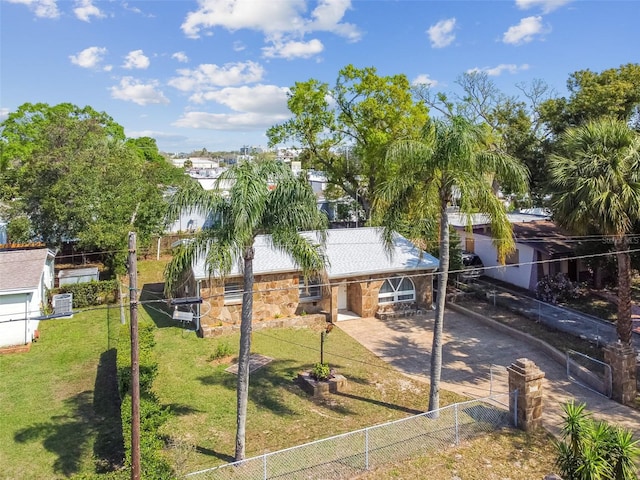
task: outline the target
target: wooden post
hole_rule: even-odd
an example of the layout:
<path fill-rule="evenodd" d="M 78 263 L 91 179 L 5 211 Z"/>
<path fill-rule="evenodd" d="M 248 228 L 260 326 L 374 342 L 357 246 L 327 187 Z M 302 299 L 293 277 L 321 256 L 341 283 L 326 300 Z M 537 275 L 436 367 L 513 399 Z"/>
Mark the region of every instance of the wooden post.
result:
<path fill-rule="evenodd" d="M 137 267 L 136 236 L 135 232 L 129 232 L 128 266 L 129 270 L 130 312 L 131 348 L 131 393 L 132 397 L 131 454 L 131 480 L 140 480 L 141 469 L 140 464 L 140 396 L 139 369 L 138 321 L 137 315 L 138 311 L 137 284 Z"/>

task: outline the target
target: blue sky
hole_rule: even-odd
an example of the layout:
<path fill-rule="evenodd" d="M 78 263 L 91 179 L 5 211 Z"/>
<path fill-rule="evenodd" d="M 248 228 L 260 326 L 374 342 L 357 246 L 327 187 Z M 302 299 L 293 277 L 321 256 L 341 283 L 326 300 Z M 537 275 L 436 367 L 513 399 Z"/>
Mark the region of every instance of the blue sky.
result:
<path fill-rule="evenodd" d="M 106 112 L 125 128 L 128 137 L 153 136 L 163 152 L 187 152 L 205 147 L 210 151 L 239 149 L 242 145 L 266 145 L 265 129 L 288 118 L 285 93 L 295 82 L 315 78 L 332 84 L 340 68 L 351 63 L 358 67 L 375 66 L 381 75 L 404 74 L 413 82 L 429 83 L 437 91 L 456 91 L 455 79 L 462 73 L 475 69 L 485 70 L 506 93 L 516 93 L 515 85 L 541 78 L 563 96 L 568 75 L 578 69 L 602 70 L 640 61 L 638 26 L 640 7 L 639 1 L 531 0 L 474 1 L 386 0 L 127 0 L 0 0 L 0 120 L 25 102 L 54 104 L 68 102 Z"/>

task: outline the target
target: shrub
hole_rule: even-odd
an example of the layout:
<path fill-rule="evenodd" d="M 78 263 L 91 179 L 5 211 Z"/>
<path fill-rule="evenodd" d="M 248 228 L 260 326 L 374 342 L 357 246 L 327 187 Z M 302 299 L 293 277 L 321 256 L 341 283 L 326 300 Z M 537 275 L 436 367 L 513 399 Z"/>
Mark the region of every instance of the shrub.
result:
<path fill-rule="evenodd" d="M 331 378 L 331 371 L 329 365 L 326 363 L 321 363 L 319 362 L 315 364 L 311 373 L 312 378 L 318 381 L 325 381 Z"/>
<path fill-rule="evenodd" d="M 536 285 L 536 296 L 540 300 L 554 304 L 572 299 L 578 298 L 580 294 L 579 289 L 579 284 L 576 282 L 572 282 L 564 273 L 558 273 L 552 276 L 548 275 L 542 278 Z"/>
<path fill-rule="evenodd" d="M 217 344 L 215 349 L 213 353 L 209 357 L 209 361 L 212 361 L 229 356 L 233 353 L 233 351 L 230 345 L 227 341 L 222 341 Z"/>
<path fill-rule="evenodd" d="M 594 480 L 599 479 L 638 480 L 635 463 L 640 457 L 640 449 L 631 431 L 611 425 L 606 422 L 596 422 L 585 410 L 585 404 L 575 405 L 572 401 L 562 406 L 565 413 L 563 420 L 562 439 L 556 443 L 557 453 L 556 464 L 563 478 L 567 480 Z"/>
<path fill-rule="evenodd" d="M 81 308 L 115 302 L 117 298 L 117 282 L 114 280 L 108 280 L 106 281 L 96 281 L 64 285 L 50 291 L 50 295 L 69 293 L 73 294 L 73 308 Z"/>
<path fill-rule="evenodd" d="M 155 328 L 152 322 L 139 321 L 139 346 L 140 396 L 140 438 L 141 472 L 142 478 L 165 480 L 176 478 L 173 470 L 167 460 L 163 455 L 164 441 L 158 430 L 167 421 L 170 415 L 169 408 L 161 405 L 152 388 L 159 368 L 153 353 Z M 131 466 L 131 352 L 130 327 L 126 325 L 121 327 L 118 343 L 118 354 L 117 359 L 118 381 L 122 401 L 121 410 L 123 432 L 127 465 Z"/>

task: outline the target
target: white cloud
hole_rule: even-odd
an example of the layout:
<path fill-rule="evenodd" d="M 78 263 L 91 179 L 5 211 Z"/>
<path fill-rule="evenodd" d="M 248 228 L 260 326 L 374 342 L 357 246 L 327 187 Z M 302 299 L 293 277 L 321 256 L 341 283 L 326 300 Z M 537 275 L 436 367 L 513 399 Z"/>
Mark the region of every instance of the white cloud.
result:
<path fill-rule="evenodd" d="M 105 16 L 99 8 L 92 4 L 92 0 L 79 0 L 76 2 L 76 6 L 73 10 L 75 14 L 78 19 L 89 23 L 92 16 L 98 18 L 104 18 Z"/>
<path fill-rule="evenodd" d="M 455 39 L 455 34 L 452 33 L 455 27 L 456 22 L 456 18 L 450 18 L 448 19 L 442 20 L 431 26 L 427 31 L 433 48 L 442 48 L 451 44 Z"/>
<path fill-rule="evenodd" d="M 530 42 L 533 40 L 535 35 L 547 33 L 551 30 L 550 29 L 544 30 L 542 23 L 542 16 L 532 16 L 521 19 L 519 25 L 511 26 L 503 35 L 503 42 L 509 44 L 517 45 Z"/>
<path fill-rule="evenodd" d="M 265 57 L 270 58 L 284 58 L 288 59 L 299 58 L 309 58 L 323 51 L 324 47 L 321 41 L 317 39 L 313 39 L 307 42 L 301 41 L 276 42 L 271 46 L 262 48 Z"/>
<path fill-rule="evenodd" d="M 123 64 L 123 68 L 128 69 L 145 69 L 149 67 L 150 61 L 148 57 L 144 55 L 143 50 L 135 50 L 130 52 L 129 52 L 125 58 L 125 63 Z"/>
<path fill-rule="evenodd" d="M 187 63 L 189 60 L 188 56 L 183 52 L 181 50 L 180 52 L 176 52 L 171 55 L 171 58 L 176 60 L 181 63 Z"/>
<path fill-rule="evenodd" d="M 181 27 L 186 36 L 197 39 L 202 33 L 210 34 L 212 29 L 219 27 L 232 31 L 243 29 L 255 30 L 264 34 L 267 45 L 264 49 L 265 56 L 289 58 L 300 57 L 307 58 L 322 51 L 319 40 L 304 41 L 304 36 L 316 32 L 331 32 L 350 41 L 358 41 L 362 34 L 356 25 L 342 21 L 346 13 L 351 7 L 351 0 L 318 0 L 315 8 L 307 15 L 307 0 L 256 1 L 252 0 L 199 0 L 199 9 L 188 13 Z"/>
<path fill-rule="evenodd" d="M 0 108 L 0 122 L 1 122 L 7 119 L 10 112 L 9 108 L 3 107 L 4 108 Z"/>
<path fill-rule="evenodd" d="M 196 92 L 206 90 L 210 90 L 217 87 L 223 87 L 257 82 L 262 79 L 264 72 L 263 67 L 256 62 L 248 61 L 249 62 L 228 63 L 222 66 L 211 64 L 201 64 L 195 69 L 178 69 L 179 77 L 172 78 L 168 83 L 179 90 L 187 92 Z"/>
<path fill-rule="evenodd" d="M 242 29 L 250 29 L 260 31 L 266 35 L 290 33 L 307 33 L 315 31 L 328 31 L 353 40 L 360 39 L 360 33 L 355 25 L 340 22 L 351 5 L 351 0 L 319 0 L 318 4 L 309 17 L 304 16 L 307 4 L 305 0 L 280 0 L 275 2 L 248 0 L 199 0 L 199 8 L 195 11 L 189 12 L 181 27 L 186 36 L 199 38 L 201 30 L 221 27 L 231 31 Z"/>
<path fill-rule="evenodd" d="M 498 76 L 505 72 L 512 74 L 527 70 L 531 67 L 527 64 L 523 64 L 519 65 L 513 64 L 500 64 L 494 67 L 485 67 L 481 68 L 477 67 L 467 70 L 467 73 L 481 72 L 485 73 L 490 76 Z"/>
<path fill-rule="evenodd" d="M 37 17 L 44 18 L 55 18 L 59 17 L 60 13 L 58 9 L 56 0 L 5 0 L 10 3 L 21 4 L 26 5 L 30 10 L 34 12 Z"/>
<path fill-rule="evenodd" d="M 437 86 L 439 82 L 437 80 L 431 79 L 429 75 L 427 74 L 420 74 L 410 83 L 413 85 L 425 85 L 429 87 L 433 87 Z"/>
<path fill-rule="evenodd" d="M 69 56 L 72 63 L 83 68 L 95 69 L 99 68 L 107 52 L 107 48 L 94 46 L 95 47 L 89 47 L 79 52 L 78 54 Z M 111 70 L 110 65 L 102 68 L 107 71 Z"/>
<path fill-rule="evenodd" d="M 246 49 L 246 47 L 243 42 L 239 41 L 234 41 L 233 46 L 233 50 L 237 52 L 238 52 L 242 51 Z"/>
<path fill-rule="evenodd" d="M 235 111 L 240 112 L 248 112 L 272 115 L 288 115 L 289 111 L 287 107 L 287 93 L 289 89 L 285 87 L 280 87 L 273 85 L 258 85 L 250 87 L 248 86 L 223 88 L 219 90 L 195 94 L 190 100 L 199 103 L 206 101 L 213 101 L 222 104 Z"/>
<path fill-rule="evenodd" d="M 179 127 L 228 131 L 265 129 L 276 123 L 286 120 L 289 116 L 267 116 L 256 113 L 249 112 L 245 113 L 230 113 L 232 114 L 220 113 L 197 112 L 187 112 L 171 125 Z"/>
<path fill-rule="evenodd" d="M 125 77 L 120 80 L 120 85 L 111 87 L 110 88 L 112 98 L 126 101 L 130 101 L 139 105 L 143 106 L 151 104 L 168 104 L 169 100 L 164 95 L 158 88 L 158 81 L 152 81 L 145 84 L 131 77 Z"/>
<path fill-rule="evenodd" d="M 517 7 L 524 10 L 532 8 L 540 7 L 543 13 L 548 13 L 569 3 L 574 0 L 516 0 Z"/>

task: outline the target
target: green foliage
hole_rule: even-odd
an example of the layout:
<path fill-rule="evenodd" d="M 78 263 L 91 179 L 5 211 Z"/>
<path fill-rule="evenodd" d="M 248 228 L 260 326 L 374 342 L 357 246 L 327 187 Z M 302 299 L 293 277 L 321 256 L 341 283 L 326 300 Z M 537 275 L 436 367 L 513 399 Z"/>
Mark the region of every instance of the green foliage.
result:
<path fill-rule="evenodd" d="M 601 479 L 624 480 L 638 480 L 635 463 L 640 457 L 640 449 L 638 445 L 638 441 L 634 440 L 632 432 L 609 424 L 605 422 L 595 422 L 585 410 L 585 404 L 576 405 L 572 400 L 562 407 L 565 413 L 561 440 L 555 443 L 557 450 L 556 464 L 564 480 L 597 480 Z"/>
<path fill-rule="evenodd" d="M 118 286 L 116 280 L 107 280 L 105 281 L 95 281 L 64 285 L 60 287 L 51 290 L 49 295 L 69 293 L 73 295 L 73 308 L 81 308 L 115 302 L 117 298 L 117 292 Z"/>
<path fill-rule="evenodd" d="M 548 100 L 542 103 L 540 110 L 542 118 L 553 134 L 558 135 L 571 127 L 579 126 L 604 116 L 611 117 L 624 122 L 633 121 L 638 129 L 640 120 L 638 108 L 640 104 L 640 65 L 631 63 L 615 68 L 608 69 L 598 73 L 590 70 L 580 70 L 571 74 L 567 82 L 567 88 L 570 93 L 569 98 L 563 97 Z"/>
<path fill-rule="evenodd" d="M 19 215 L 10 219 L 7 226 L 7 235 L 9 243 L 24 243 L 32 241 L 34 237 L 32 226 L 29 218 L 23 215 Z"/>
<path fill-rule="evenodd" d="M 267 133 L 271 146 L 282 144 L 293 144 L 305 150 L 301 158 L 305 168 L 315 168 L 325 171 L 329 184 L 339 187 L 343 192 L 359 202 L 368 220 L 374 194 L 378 183 L 384 180 L 387 174 L 385 156 L 390 143 L 401 139 L 416 138 L 427 118 L 427 108 L 423 103 L 414 101 L 409 82 L 405 75 L 379 76 L 373 67 L 359 69 L 350 64 L 339 71 L 335 84 L 331 87 L 327 84 L 314 79 L 296 83 L 291 89 L 288 106 L 294 117 L 285 123 L 271 127 Z"/>
<path fill-rule="evenodd" d="M 311 376 L 316 380 L 321 381 L 325 381 L 331 378 L 331 371 L 328 363 L 322 363 L 319 362 L 315 363 L 311 372 Z"/>
<path fill-rule="evenodd" d="M 131 230 L 136 230 L 141 247 L 163 228 L 166 205 L 163 195 L 166 184 L 180 181 L 179 169 L 175 169 L 158 152 L 154 139 L 145 138 L 126 141 L 123 128 L 105 113 L 98 112 L 89 107 L 82 108 L 69 104 L 50 106 L 44 103 L 34 104 L 26 103 L 0 124 L 0 141 L 2 145 L 2 181 L 11 183 L 2 187 L 3 199 L 11 201 L 11 217 L 27 216 L 31 221 L 34 233 L 47 243 L 56 246 L 73 238 L 82 249 L 106 251 L 107 262 L 115 271 L 122 270 L 125 256 L 112 253 L 126 249 L 127 234 Z"/>
<path fill-rule="evenodd" d="M 217 343 L 217 344 L 213 352 L 209 357 L 209 361 L 213 361 L 230 356 L 233 352 L 233 349 L 227 341 L 221 341 Z"/>
<path fill-rule="evenodd" d="M 142 478 L 165 479 L 174 479 L 175 475 L 169 463 L 162 453 L 164 446 L 163 438 L 159 432 L 160 427 L 167 422 L 171 415 L 169 408 L 161 405 L 153 389 L 153 384 L 158 372 L 158 365 L 153 351 L 155 344 L 155 325 L 149 321 L 139 321 L 139 360 L 140 382 L 140 446 Z M 121 412 L 127 465 L 131 465 L 131 349 L 130 326 L 122 326 L 120 332 L 118 343 L 117 368 L 119 389 L 122 399 Z"/>

